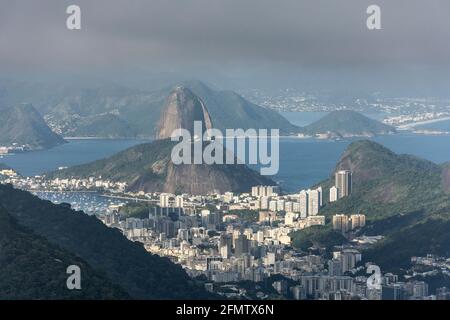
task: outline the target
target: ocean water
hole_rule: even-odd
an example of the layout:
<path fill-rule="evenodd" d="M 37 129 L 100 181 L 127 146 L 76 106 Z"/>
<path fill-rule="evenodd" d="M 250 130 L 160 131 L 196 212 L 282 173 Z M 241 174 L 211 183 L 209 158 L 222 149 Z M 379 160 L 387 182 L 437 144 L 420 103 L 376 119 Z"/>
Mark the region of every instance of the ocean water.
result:
<path fill-rule="evenodd" d="M 294 191 L 308 187 L 327 178 L 334 172 L 335 166 L 341 155 L 350 143 L 359 139 L 354 139 L 342 141 L 328 141 L 292 139 L 283 139 L 280 144 L 280 169 L 275 179 L 286 191 Z M 401 154 L 411 154 L 440 164 L 446 162 L 450 161 L 450 136 L 434 136 L 407 134 L 396 134 L 398 135 L 381 136 L 370 139 L 385 146 L 395 152 Z"/>
<path fill-rule="evenodd" d="M 343 141 L 329 141 L 309 139 L 284 138 L 280 139 L 280 168 L 278 174 L 272 178 L 280 183 L 285 191 L 295 191 L 312 185 L 326 178 L 331 175 L 340 156 L 349 144 L 356 139 Z M 132 146 L 147 141 L 139 140 L 71 140 L 69 143 L 49 150 L 11 155 L 0 158 L 0 162 L 5 163 L 25 175 L 29 176 L 38 175 L 58 168 L 62 166 L 71 166 L 97 160 L 111 155 Z M 398 134 L 396 135 L 382 136 L 371 139 L 398 153 L 405 153 L 415 155 L 439 163 L 450 161 L 450 136 L 434 136 L 407 134 Z"/>
<path fill-rule="evenodd" d="M 439 130 L 438 131 L 450 132 L 450 120 L 441 120 L 443 121 L 438 121 L 426 124 L 416 126 L 415 128 L 418 129 Z"/>
<path fill-rule="evenodd" d="M 74 140 L 68 140 L 68 143 L 46 150 L 0 156 L 0 163 L 4 163 L 13 168 L 23 175 L 28 176 L 33 176 L 54 170 L 60 167 L 77 165 L 104 158 L 135 145 L 147 141 L 134 139 L 78 139 Z"/>

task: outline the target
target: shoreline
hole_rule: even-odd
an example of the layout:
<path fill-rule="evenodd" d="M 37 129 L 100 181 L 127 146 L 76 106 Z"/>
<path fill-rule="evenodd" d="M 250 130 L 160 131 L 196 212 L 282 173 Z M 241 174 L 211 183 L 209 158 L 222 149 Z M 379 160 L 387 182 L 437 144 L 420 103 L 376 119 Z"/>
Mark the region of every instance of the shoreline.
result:
<path fill-rule="evenodd" d="M 141 137 L 143 138 L 135 137 L 62 137 L 66 140 L 70 140 L 68 141 L 75 140 L 136 140 L 147 141 L 151 141 L 154 139 L 149 138 Z"/>

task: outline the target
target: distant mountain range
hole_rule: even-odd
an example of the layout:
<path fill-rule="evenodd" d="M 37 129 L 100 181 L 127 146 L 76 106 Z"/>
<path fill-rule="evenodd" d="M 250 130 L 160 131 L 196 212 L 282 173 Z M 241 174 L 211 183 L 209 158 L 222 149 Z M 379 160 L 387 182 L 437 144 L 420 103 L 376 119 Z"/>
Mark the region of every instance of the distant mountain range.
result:
<path fill-rule="evenodd" d="M 213 192 L 224 192 L 228 191 L 247 192 L 255 185 L 276 185 L 273 181 L 250 169 L 244 164 L 186 164 L 174 165 L 171 159 L 171 152 L 176 143 L 167 139 L 175 128 L 183 128 L 189 131 L 193 137 L 194 131 L 193 125 L 194 121 L 201 121 L 204 129 L 212 127 L 209 111 L 204 104 L 189 88 L 179 87 L 172 91 L 166 102 L 159 121 L 159 130 L 156 135 L 159 140 L 153 142 L 132 147 L 108 158 L 58 171 L 48 174 L 48 178 L 66 178 L 70 177 L 85 178 L 94 176 L 113 181 L 128 182 L 128 191 L 162 192 L 200 194 L 207 194 Z"/>
<path fill-rule="evenodd" d="M 396 132 L 394 127 L 384 124 L 376 120 L 367 117 L 357 112 L 348 110 L 344 110 L 340 111 L 335 111 L 331 112 L 315 122 L 302 128 L 301 131 L 303 134 L 312 136 L 323 135 L 327 138 L 337 138 L 360 137 L 372 137 L 377 135 L 392 134 Z"/>
<path fill-rule="evenodd" d="M 210 295 L 190 279 L 181 266 L 173 264 L 169 259 L 148 253 L 141 244 L 129 241 L 117 229 L 109 228 L 96 218 L 71 209 L 66 205 L 55 205 L 48 201 L 43 201 L 27 192 L 18 190 L 8 185 L 0 185 L 0 299 L 20 299 L 24 298 L 39 299 L 92 298 L 104 299 L 108 298 L 161 299 L 208 299 Z M 66 290 L 66 267 L 71 264 L 77 264 L 81 269 L 81 281 L 82 289 L 79 293 Z"/>
<path fill-rule="evenodd" d="M 319 135 L 323 138 L 341 138 L 357 136 L 370 136 L 393 133 L 395 129 L 353 111 L 335 111 L 316 122 L 305 127 L 296 127 L 276 111 L 256 105 L 234 92 L 215 89 L 199 81 L 193 80 L 184 82 L 162 89 L 151 91 L 136 90 L 116 85 L 107 84 L 83 88 L 75 86 L 55 85 L 49 86 L 17 82 L 0 82 L 0 106 L 9 106 L 32 102 L 53 131 L 65 137 L 86 137 L 115 138 L 154 137 L 159 128 L 158 122 L 161 116 L 167 100 L 174 88 L 181 86 L 191 90 L 206 106 L 215 128 L 222 130 L 239 128 L 246 129 L 279 129 L 282 135 L 295 135 L 299 133 L 309 136 Z"/>
<path fill-rule="evenodd" d="M 37 110 L 31 104 L 20 104 L 13 107 L 5 108 L 0 109 L 0 146 L 12 146 L 13 144 L 19 146 L 27 146 L 30 150 L 34 150 L 50 148 L 56 146 L 65 142 L 61 136 L 53 132 L 48 126 Z"/>
<path fill-rule="evenodd" d="M 366 214 L 368 222 L 364 232 L 369 235 L 384 235 L 386 238 L 372 249 L 365 252 L 363 256 L 366 260 L 378 263 L 385 269 L 403 268 L 409 266 L 411 256 L 431 253 L 446 256 L 450 256 L 450 235 L 448 231 L 450 227 L 450 164 L 438 165 L 432 162 L 409 155 L 398 155 L 377 143 L 369 141 L 358 141 L 349 145 L 336 166 L 336 170 L 343 169 L 353 170 L 353 190 L 351 195 L 333 203 L 327 203 L 321 211 L 324 215 L 361 213 Z M 334 176 L 320 184 L 324 191 L 324 201 L 329 199 L 328 189 L 334 184 Z M 337 240 L 331 236 L 331 230 L 324 228 L 318 232 L 324 232 L 330 236 L 313 234 L 314 239 Z"/>
<path fill-rule="evenodd" d="M 211 88 L 199 81 L 186 81 L 167 88 L 153 91 L 146 91 L 136 90 L 114 85 L 104 85 L 86 89 L 73 86 L 55 86 L 33 85 L 26 83 L 0 82 L 0 105 L 10 105 L 25 102 L 33 103 L 45 118 L 50 127 L 62 135 L 68 137 L 85 137 L 89 136 L 114 138 L 121 137 L 154 137 L 158 127 L 158 121 L 168 97 L 175 87 L 180 86 L 188 88 L 204 102 L 216 127 L 221 130 L 240 128 L 244 129 L 253 128 L 278 128 L 284 134 L 290 134 L 298 131 L 296 127 L 275 111 L 258 106 L 246 100 L 233 91 L 224 91 Z"/>

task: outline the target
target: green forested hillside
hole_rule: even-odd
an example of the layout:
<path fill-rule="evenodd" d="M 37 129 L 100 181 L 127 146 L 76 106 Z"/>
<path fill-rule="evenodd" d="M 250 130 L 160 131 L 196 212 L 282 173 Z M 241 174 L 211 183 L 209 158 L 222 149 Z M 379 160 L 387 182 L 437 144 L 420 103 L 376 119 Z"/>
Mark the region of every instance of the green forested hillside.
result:
<path fill-rule="evenodd" d="M 276 185 L 273 181 L 242 164 L 226 165 L 186 164 L 174 165 L 171 160 L 171 153 L 173 146 L 177 143 L 167 140 L 156 140 L 152 142 L 135 146 L 105 159 L 82 165 L 72 167 L 47 174 L 49 178 L 89 177 L 93 176 L 116 181 L 128 182 L 128 190 L 135 191 L 180 193 L 187 192 L 193 194 L 206 194 L 215 190 L 221 192 L 231 191 L 248 192 L 252 186 L 261 184 L 270 185 Z"/>
<path fill-rule="evenodd" d="M 320 213 L 328 216 L 328 222 L 333 214 L 347 214 L 362 213 L 367 215 L 367 225 L 362 232 L 368 235 L 384 235 L 385 239 L 364 255 L 365 259 L 374 261 L 385 268 L 396 268 L 403 267 L 409 264 L 411 256 L 431 253 L 450 256 L 450 246 L 448 229 L 450 221 L 449 165 L 436 165 L 429 161 L 408 155 L 399 155 L 374 142 L 368 141 L 358 141 L 351 144 L 343 154 L 336 166 L 336 170 L 344 169 L 353 170 L 353 190 L 351 195 L 333 203 L 326 203 Z M 328 201 L 329 194 L 328 190 L 334 183 L 334 176 L 320 184 L 324 190 L 324 202 Z M 296 237 L 306 237 L 300 232 L 294 235 L 294 244 Z M 331 230 L 321 229 L 320 233 L 332 232 Z"/>
<path fill-rule="evenodd" d="M 130 298 L 122 288 L 114 284 L 101 273 L 92 269 L 85 261 L 74 255 L 49 243 L 45 238 L 35 235 L 29 230 L 17 224 L 5 209 L 0 206 L 0 299 L 125 299 Z M 67 290 L 66 281 L 69 276 L 66 271 L 69 265 L 77 265 L 81 271 L 81 290 Z"/>
<path fill-rule="evenodd" d="M 119 230 L 106 227 L 97 218 L 89 216 L 81 212 L 76 212 L 62 205 L 55 205 L 48 201 L 44 201 L 24 191 L 16 190 L 7 185 L 0 185 L 0 203 L 17 221 L 21 225 L 31 230 L 36 234 L 45 238 L 53 245 L 61 248 L 79 257 L 110 280 L 123 288 L 132 298 L 151 299 L 199 299 L 210 297 L 202 288 L 195 285 L 181 267 L 172 263 L 169 259 L 150 254 L 140 244 L 131 242 L 123 236 Z"/>

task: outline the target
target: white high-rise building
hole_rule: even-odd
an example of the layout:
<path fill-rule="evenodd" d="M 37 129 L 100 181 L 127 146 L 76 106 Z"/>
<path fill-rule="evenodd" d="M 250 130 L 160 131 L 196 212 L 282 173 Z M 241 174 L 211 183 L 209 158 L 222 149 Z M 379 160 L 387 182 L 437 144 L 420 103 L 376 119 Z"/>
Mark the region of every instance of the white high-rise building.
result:
<path fill-rule="evenodd" d="M 297 214 L 296 214 L 292 212 L 287 212 L 285 216 L 285 225 L 290 226 L 292 226 L 296 220 L 297 218 Z"/>
<path fill-rule="evenodd" d="M 359 228 L 361 228 L 365 226 L 365 215 L 361 214 L 355 214 L 350 216 L 351 226 L 352 230 Z"/>
<path fill-rule="evenodd" d="M 337 214 L 339 215 L 334 215 L 332 219 L 333 229 L 339 231 L 343 233 L 347 233 L 349 230 L 350 225 L 348 216 L 343 214 Z"/>
<path fill-rule="evenodd" d="M 175 207 L 179 208 L 183 208 L 184 206 L 184 201 L 183 196 L 179 195 L 175 197 Z"/>
<path fill-rule="evenodd" d="M 258 232 L 257 230 L 256 237 L 257 242 L 262 243 L 264 242 L 264 232 L 261 230 L 259 230 Z"/>
<path fill-rule="evenodd" d="M 335 173 L 335 186 L 338 190 L 338 199 L 350 195 L 352 190 L 352 172 L 348 170 L 340 170 Z"/>
<path fill-rule="evenodd" d="M 262 196 L 261 198 L 260 196 L 260 209 L 263 210 L 267 210 L 269 207 L 269 202 L 270 198 L 266 196 Z"/>
<path fill-rule="evenodd" d="M 329 195 L 329 200 L 330 202 L 334 202 L 338 200 L 338 189 L 334 186 L 330 188 Z"/>
<path fill-rule="evenodd" d="M 323 206 L 323 202 L 322 197 L 323 193 L 322 188 L 320 185 L 316 190 L 319 192 L 319 208 Z"/>
<path fill-rule="evenodd" d="M 280 200 L 277 201 L 277 211 L 284 211 L 285 209 L 285 200 L 280 199 Z"/>
<path fill-rule="evenodd" d="M 292 205 L 292 209 L 293 207 L 292 211 L 295 213 L 300 213 L 300 203 L 298 202 L 293 202 Z"/>
<path fill-rule="evenodd" d="M 271 252 L 268 252 L 266 255 L 265 259 L 264 260 L 265 265 L 274 265 L 276 260 L 276 256 L 275 253 Z"/>
<path fill-rule="evenodd" d="M 272 199 L 269 203 L 269 210 L 271 211 L 275 211 L 273 212 L 277 211 L 277 201 L 273 200 Z"/>
<path fill-rule="evenodd" d="M 293 207 L 293 203 L 292 201 L 289 201 L 285 202 L 285 211 L 288 212 L 294 212 Z"/>
<path fill-rule="evenodd" d="M 308 195 L 306 191 L 304 190 L 302 190 L 299 195 L 299 205 L 300 217 L 302 218 L 306 218 L 308 215 Z"/>
<path fill-rule="evenodd" d="M 171 195 L 166 193 L 162 193 L 164 194 L 160 194 L 160 206 L 161 208 L 165 208 L 169 207 L 170 199 Z"/>
<path fill-rule="evenodd" d="M 231 256 L 231 250 L 230 246 L 225 245 L 220 247 L 220 254 L 222 258 L 227 259 Z"/>
<path fill-rule="evenodd" d="M 280 193 L 280 190 L 278 186 L 263 186 L 259 185 L 261 186 L 253 186 L 251 192 L 252 190 L 252 196 L 255 197 L 260 197 L 265 196 L 267 197 L 274 196 Z"/>
<path fill-rule="evenodd" d="M 311 216 L 317 215 L 319 211 L 321 199 L 321 188 L 320 188 L 313 190 L 309 190 L 307 191 L 308 197 L 308 215 Z"/>
<path fill-rule="evenodd" d="M 231 203 L 233 201 L 234 193 L 232 192 L 225 192 L 223 199 L 224 202 L 227 203 Z"/>

